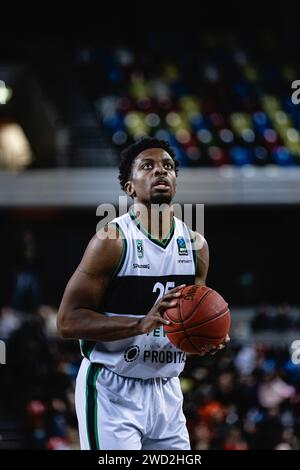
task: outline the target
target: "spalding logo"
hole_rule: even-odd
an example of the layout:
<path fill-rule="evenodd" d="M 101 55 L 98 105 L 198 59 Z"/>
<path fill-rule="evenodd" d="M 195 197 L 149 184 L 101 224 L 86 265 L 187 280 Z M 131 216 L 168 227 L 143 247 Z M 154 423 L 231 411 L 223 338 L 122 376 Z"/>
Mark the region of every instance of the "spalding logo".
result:
<path fill-rule="evenodd" d="M 199 286 L 192 286 L 189 290 L 184 296 L 184 300 L 189 300 L 193 301 L 197 290 Z"/>

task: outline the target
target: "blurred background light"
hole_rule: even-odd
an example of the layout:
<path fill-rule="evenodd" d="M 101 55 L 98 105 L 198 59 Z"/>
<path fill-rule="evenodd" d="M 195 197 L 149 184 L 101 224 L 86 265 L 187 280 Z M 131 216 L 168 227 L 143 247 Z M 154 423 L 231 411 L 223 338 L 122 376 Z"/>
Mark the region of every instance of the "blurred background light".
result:
<path fill-rule="evenodd" d="M 5 82 L 2 80 L 0 80 L 0 105 L 4 105 L 11 99 L 12 95 L 12 89 L 6 86 Z"/>
<path fill-rule="evenodd" d="M 205 144 L 207 144 L 211 142 L 212 140 L 212 134 L 209 130 L 205 129 L 204 129 L 197 131 L 197 137 L 199 141 Z"/>
<path fill-rule="evenodd" d="M 15 170 L 22 170 L 32 162 L 32 152 L 28 141 L 21 127 L 16 123 L 9 123 L 7 124 L 2 124 L 0 127 L 0 168 Z"/>

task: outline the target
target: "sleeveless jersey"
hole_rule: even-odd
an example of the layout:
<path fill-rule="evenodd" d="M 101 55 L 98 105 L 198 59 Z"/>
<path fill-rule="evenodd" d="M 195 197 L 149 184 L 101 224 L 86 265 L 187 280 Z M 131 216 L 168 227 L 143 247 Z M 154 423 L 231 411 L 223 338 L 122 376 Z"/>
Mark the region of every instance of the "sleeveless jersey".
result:
<path fill-rule="evenodd" d="M 109 224 L 114 224 L 122 236 L 123 248 L 121 259 L 108 288 L 98 311 L 108 316 L 118 315 L 141 318 L 146 315 L 157 301 L 171 289 L 182 284 L 194 284 L 197 266 L 190 230 L 182 221 L 175 217 L 168 237 L 164 240 L 160 241 L 152 237 L 140 224 L 133 213 L 131 212 L 116 218 Z M 172 344 L 164 333 L 163 325 L 148 334 L 140 335 L 116 341 L 81 341 L 81 353 L 92 362 L 100 363 L 117 374 L 124 376 L 144 379 L 160 377 L 168 378 L 178 376 L 184 368 L 186 355 Z"/>

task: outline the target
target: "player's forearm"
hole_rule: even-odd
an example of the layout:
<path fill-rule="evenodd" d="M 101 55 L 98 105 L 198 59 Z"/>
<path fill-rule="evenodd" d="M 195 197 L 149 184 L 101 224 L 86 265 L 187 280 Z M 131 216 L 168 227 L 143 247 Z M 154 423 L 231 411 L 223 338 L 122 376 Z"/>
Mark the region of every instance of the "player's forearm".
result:
<path fill-rule="evenodd" d="M 109 317 L 92 310 L 82 308 L 78 308 L 68 312 L 59 312 L 57 325 L 59 333 L 63 338 L 70 339 L 77 339 L 101 341 L 111 341 L 118 340 L 142 334 L 140 325 L 141 319 L 122 316 L 117 316 Z"/>

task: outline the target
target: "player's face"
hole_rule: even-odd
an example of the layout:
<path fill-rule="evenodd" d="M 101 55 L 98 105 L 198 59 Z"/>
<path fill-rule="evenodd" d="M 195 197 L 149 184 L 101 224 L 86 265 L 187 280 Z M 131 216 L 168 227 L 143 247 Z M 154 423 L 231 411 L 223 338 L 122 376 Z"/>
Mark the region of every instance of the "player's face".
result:
<path fill-rule="evenodd" d="M 176 193 L 176 183 L 175 164 L 173 160 L 165 150 L 158 148 L 154 148 L 152 149 L 148 149 L 140 153 L 133 162 L 132 169 L 131 179 L 128 187 L 133 195 L 141 202 L 145 203 L 149 202 L 155 204 L 161 204 L 163 203 L 170 204 Z"/>

